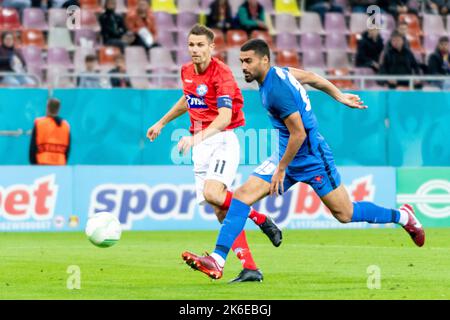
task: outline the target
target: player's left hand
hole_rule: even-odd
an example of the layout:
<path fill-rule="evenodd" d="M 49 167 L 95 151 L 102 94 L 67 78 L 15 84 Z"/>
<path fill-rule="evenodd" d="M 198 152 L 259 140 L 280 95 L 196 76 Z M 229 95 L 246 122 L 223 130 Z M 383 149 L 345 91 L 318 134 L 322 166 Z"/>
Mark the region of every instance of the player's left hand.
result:
<path fill-rule="evenodd" d="M 272 177 L 269 194 L 272 195 L 280 195 L 284 193 L 284 185 L 285 173 L 285 169 L 281 169 L 280 167 L 277 167 Z"/>
<path fill-rule="evenodd" d="M 185 136 L 181 138 L 178 144 L 178 150 L 180 154 L 180 155 L 184 155 L 189 152 L 189 151 L 192 147 L 194 144 L 194 140 L 193 136 Z"/>
<path fill-rule="evenodd" d="M 367 107 L 358 95 L 347 93 L 343 93 L 339 99 L 337 100 L 341 103 L 351 108 L 362 109 L 366 109 Z"/>

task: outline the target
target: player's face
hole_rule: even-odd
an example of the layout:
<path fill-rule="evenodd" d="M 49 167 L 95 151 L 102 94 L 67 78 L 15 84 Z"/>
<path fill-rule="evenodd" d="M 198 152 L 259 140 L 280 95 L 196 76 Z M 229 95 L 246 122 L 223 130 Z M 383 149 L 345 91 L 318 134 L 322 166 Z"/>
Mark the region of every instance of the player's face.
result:
<path fill-rule="evenodd" d="M 214 44 L 209 42 L 206 35 L 193 35 L 191 34 L 188 39 L 188 45 L 189 53 L 191 57 L 194 64 L 201 64 L 207 62 L 211 57 L 212 51 L 214 47 Z"/>
<path fill-rule="evenodd" d="M 245 81 L 249 83 L 256 79 L 260 78 L 262 73 L 263 67 L 263 59 L 256 54 L 254 50 L 247 51 L 241 51 L 240 54 L 241 67 L 245 77 Z"/>

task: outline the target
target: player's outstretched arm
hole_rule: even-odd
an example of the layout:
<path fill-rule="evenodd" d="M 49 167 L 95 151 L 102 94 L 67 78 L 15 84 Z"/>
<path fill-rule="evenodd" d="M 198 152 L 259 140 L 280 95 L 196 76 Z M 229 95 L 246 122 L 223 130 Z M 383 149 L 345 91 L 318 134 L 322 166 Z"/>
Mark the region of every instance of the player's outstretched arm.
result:
<path fill-rule="evenodd" d="M 289 72 L 299 81 L 303 84 L 307 84 L 311 86 L 316 89 L 320 90 L 326 93 L 332 97 L 339 102 L 351 108 L 364 109 L 368 108 L 363 103 L 358 95 L 348 93 L 344 93 L 339 90 L 335 85 L 326 79 L 320 76 L 313 72 L 308 71 L 289 67 Z"/>
<path fill-rule="evenodd" d="M 169 111 L 158 121 L 148 129 L 147 133 L 147 137 L 150 141 L 154 141 L 159 135 L 163 127 L 168 123 L 182 115 L 187 112 L 186 99 L 184 95 L 183 95 Z"/>

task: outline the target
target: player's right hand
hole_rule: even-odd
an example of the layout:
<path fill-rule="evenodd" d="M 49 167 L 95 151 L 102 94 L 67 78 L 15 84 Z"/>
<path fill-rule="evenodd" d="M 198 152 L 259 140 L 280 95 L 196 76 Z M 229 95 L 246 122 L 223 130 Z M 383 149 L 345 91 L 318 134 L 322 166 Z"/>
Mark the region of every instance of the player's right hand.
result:
<path fill-rule="evenodd" d="M 153 142 L 159 135 L 163 127 L 163 126 L 161 123 L 157 122 L 147 130 L 147 137 L 149 140 Z"/>

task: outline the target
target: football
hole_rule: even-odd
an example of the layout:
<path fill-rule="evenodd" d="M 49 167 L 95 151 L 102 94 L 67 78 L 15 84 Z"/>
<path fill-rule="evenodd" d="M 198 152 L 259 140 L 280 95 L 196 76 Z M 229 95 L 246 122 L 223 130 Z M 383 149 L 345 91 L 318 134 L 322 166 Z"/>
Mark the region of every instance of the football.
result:
<path fill-rule="evenodd" d="M 119 220 L 113 214 L 106 212 L 97 213 L 89 218 L 86 225 L 85 232 L 90 242 L 96 246 L 101 248 L 105 248 L 110 247 L 116 244 L 120 240 L 122 229 Z"/>

